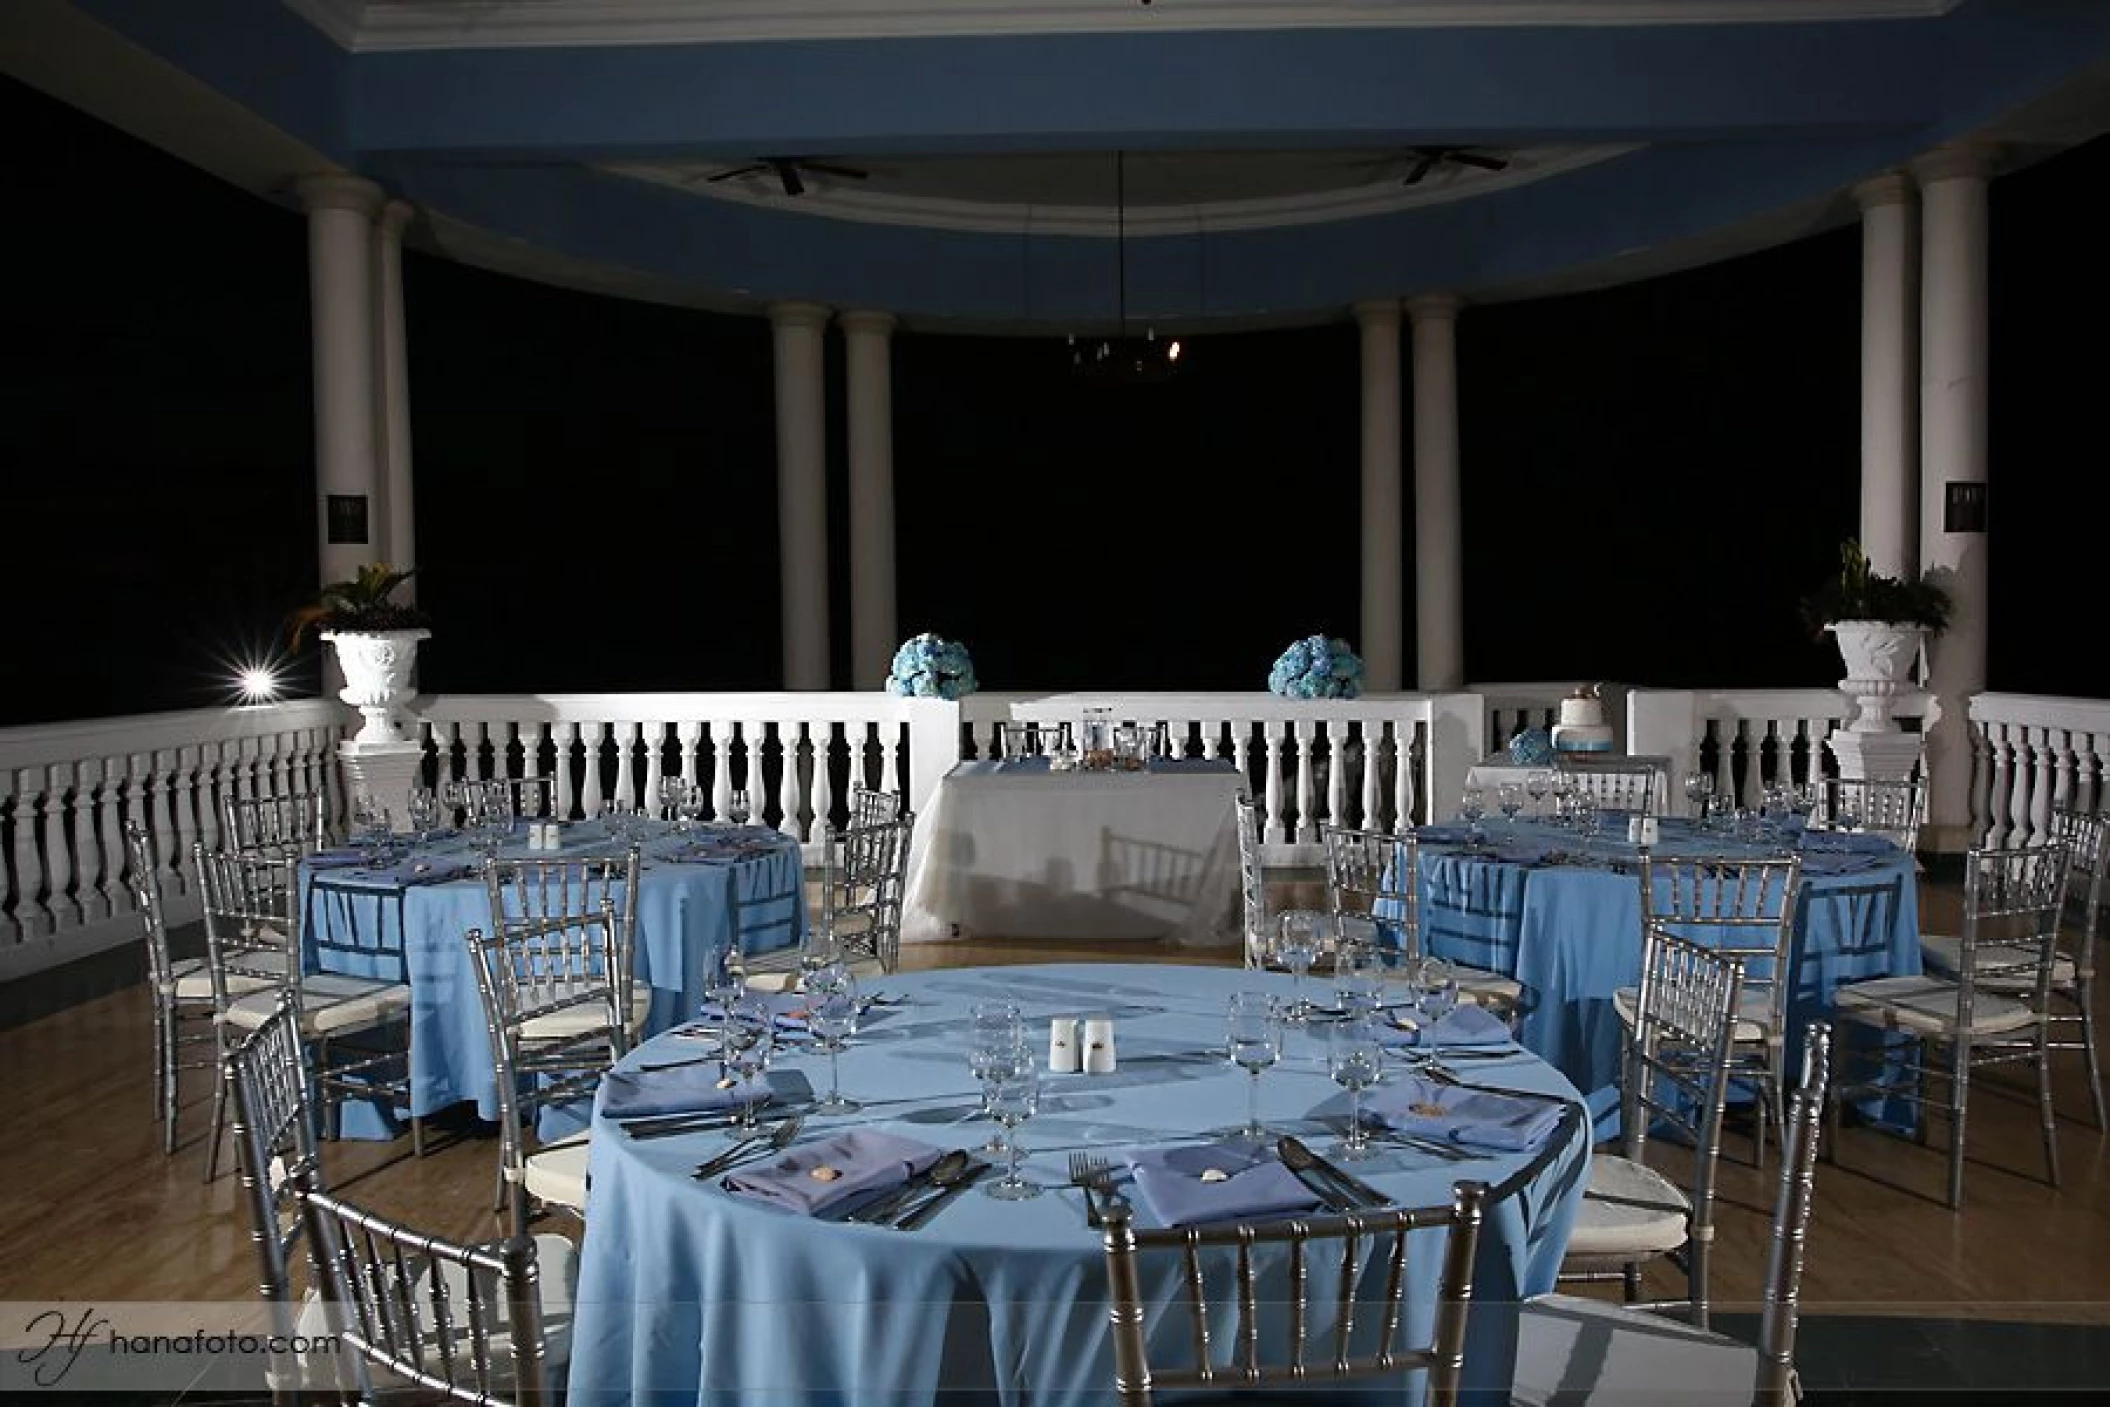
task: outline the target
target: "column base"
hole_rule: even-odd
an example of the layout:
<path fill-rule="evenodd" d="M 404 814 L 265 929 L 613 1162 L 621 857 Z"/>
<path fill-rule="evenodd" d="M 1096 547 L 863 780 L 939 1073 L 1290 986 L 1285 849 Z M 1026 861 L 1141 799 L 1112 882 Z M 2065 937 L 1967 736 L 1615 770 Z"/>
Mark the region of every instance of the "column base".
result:
<path fill-rule="evenodd" d="M 339 744 L 338 753 L 348 797 L 366 793 L 373 796 L 389 809 L 394 829 L 403 833 L 411 830 L 408 802 L 410 790 L 421 781 L 425 748 L 418 742 L 366 743 L 346 740 Z"/>
<path fill-rule="evenodd" d="M 1897 731 L 1857 731 L 1835 728 L 1825 741 L 1838 764 L 1840 777 L 1849 780 L 1909 780 L 1920 759 L 1924 738 L 1920 733 Z"/>

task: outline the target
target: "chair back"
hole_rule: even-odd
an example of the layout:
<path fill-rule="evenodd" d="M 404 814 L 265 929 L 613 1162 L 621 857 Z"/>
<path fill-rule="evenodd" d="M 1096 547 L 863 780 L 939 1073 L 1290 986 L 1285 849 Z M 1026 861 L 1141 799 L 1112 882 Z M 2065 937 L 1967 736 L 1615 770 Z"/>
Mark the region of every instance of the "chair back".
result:
<path fill-rule="evenodd" d="M 2074 852 L 2065 841 L 2056 839 L 2047 844 L 2017 848 L 1971 850 L 1966 857 L 1964 912 L 1957 957 L 1957 1030 L 1971 1030 L 1975 1000 L 1982 985 L 2031 994 L 2028 1000 L 2038 1012 L 2046 1009 Z"/>
<path fill-rule="evenodd" d="M 227 796 L 224 803 L 225 835 L 223 848 L 241 852 L 264 852 L 297 856 L 328 845 L 329 833 L 326 797 L 320 792 L 245 797 Z"/>
<path fill-rule="evenodd" d="M 1814 1179 L 1830 1076 L 1831 1027 L 1819 1021 L 1806 1029 L 1800 1082 L 1794 1094 L 1783 1136 L 1783 1158 L 1774 1209 L 1759 1340 L 1760 1355 L 1754 1392 L 1755 1407 L 1786 1407 L 1798 1398 L 1794 1387 L 1793 1350 L 1799 1315 L 1799 1293 L 1808 1229 L 1814 1205 Z"/>
<path fill-rule="evenodd" d="M 1764 1020 L 1769 1044 L 1782 1038 L 1796 982 L 1792 947 L 1801 863 L 1799 856 L 1763 859 L 1663 857 L 1644 853 L 1639 867 L 1644 935 L 1660 922 L 1671 932 L 1743 959 L 1744 1017 Z"/>
<path fill-rule="evenodd" d="M 299 993 L 301 966 L 300 914 L 297 855 L 268 848 L 250 851 L 211 851 L 201 841 L 193 846 L 207 938 L 208 966 L 216 1010 L 224 1012 L 236 997 L 260 984 Z"/>
<path fill-rule="evenodd" d="M 1272 925 L 1267 909 L 1264 871 L 1261 858 L 1260 808 L 1258 803 L 1248 792 L 1240 791 L 1234 799 L 1234 822 L 1236 830 L 1240 870 L 1245 966 L 1250 969 L 1265 968 L 1272 944 Z"/>
<path fill-rule="evenodd" d="M 2071 854 L 2068 885 L 2063 908 L 2064 925 L 2069 940 L 2067 950 L 2074 964 L 2077 980 L 2084 983 L 2095 975 L 2095 950 L 2106 894 L 2106 876 L 2110 876 L 2110 816 L 2057 807 L 2053 813 L 2053 837 L 2068 844 Z"/>
<path fill-rule="evenodd" d="M 525 820 L 563 820 L 569 818 L 560 812 L 560 791 L 557 777 L 548 775 L 492 778 L 489 784 L 504 786 L 507 791 L 513 817 Z"/>
<path fill-rule="evenodd" d="M 848 824 L 851 828 L 897 820 L 902 813 L 903 807 L 902 797 L 898 792 L 866 787 L 859 782 L 851 786 L 848 804 Z"/>
<path fill-rule="evenodd" d="M 1408 958 L 1419 956 L 1418 885 L 1419 862 L 1418 843 L 1413 835 L 1321 823 L 1328 897 L 1337 942 L 1351 942 L 1351 926 L 1356 916 L 1369 916 L 1375 942 Z"/>
<path fill-rule="evenodd" d="M 315 1096 L 301 1034 L 299 1005 L 291 992 L 282 994 L 276 1011 L 225 1054 L 221 1073 L 231 1097 L 240 1194 L 249 1209 L 251 1238 L 257 1252 L 260 1296 L 273 1312 L 291 1318 L 293 1252 L 302 1230 L 293 1193 L 298 1178 L 318 1176 Z"/>
<path fill-rule="evenodd" d="M 351 1364 L 336 1364 L 340 1402 L 372 1403 L 399 1398 L 404 1382 L 457 1401 L 503 1407 L 534 1407 L 557 1400 L 549 1374 L 536 1242 L 517 1235 L 495 1245 L 475 1246 L 441 1238 L 307 1185 L 296 1193 L 331 1333 L 354 1354 Z"/>
<path fill-rule="evenodd" d="M 1157 1390 L 1308 1386 L 1425 1373 L 1427 1403 L 1443 1407 L 1458 1401 L 1474 1261 L 1488 1190 L 1477 1182 L 1458 1182 L 1448 1205 L 1363 1211 L 1344 1216 L 1137 1230 L 1129 1203 L 1116 1197 L 1104 1215 L 1116 1399 L 1125 1407 L 1150 1407 Z M 1433 1279 L 1437 1289 L 1433 1315 L 1414 1313 L 1409 1306 L 1409 1289 Z M 1422 1274 L 1414 1251 L 1441 1255 L 1434 1277 Z M 1221 1339 L 1215 1330 L 1235 1314 L 1237 1331 Z M 1154 1293 L 1144 1290 L 1146 1268 Z"/>
<path fill-rule="evenodd" d="M 1819 790 L 1816 823 L 1824 829 L 1855 830 L 1885 836 L 1909 855 L 1915 853 L 1925 805 L 1924 791 L 1919 779 L 1857 779 L 1828 778 Z"/>
<path fill-rule="evenodd" d="M 1558 768 L 1573 779 L 1574 786 L 1590 798 L 1597 808 L 1626 811 L 1638 815 L 1656 815 L 1662 801 L 1658 766 L 1626 757 L 1600 758 L 1563 754 L 1556 758 Z"/>
<path fill-rule="evenodd" d="M 161 891 L 158 852 L 149 833 L 137 818 L 129 818 L 123 824 L 127 863 L 124 878 L 141 921 L 143 942 L 146 952 L 149 982 L 157 994 L 172 995 L 176 981 L 173 958 L 169 943 Z"/>
<path fill-rule="evenodd" d="M 636 902 L 642 865 L 641 848 L 633 843 L 620 857 L 564 858 L 490 858 L 483 870 L 491 917 L 491 931 L 561 919 L 597 918 L 605 913 L 613 914 L 621 971 L 596 974 L 618 983 L 612 990 L 625 993 L 634 958 L 636 935 Z M 565 955 L 552 954 L 553 961 Z"/>
<path fill-rule="evenodd" d="M 835 943 L 844 957 L 868 956 L 889 974 L 898 966 L 902 912 L 915 814 L 904 811 L 892 820 L 847 827 L 839 833 L 830 831 L 824 843 L 819 932 L 821 944 Z"/>

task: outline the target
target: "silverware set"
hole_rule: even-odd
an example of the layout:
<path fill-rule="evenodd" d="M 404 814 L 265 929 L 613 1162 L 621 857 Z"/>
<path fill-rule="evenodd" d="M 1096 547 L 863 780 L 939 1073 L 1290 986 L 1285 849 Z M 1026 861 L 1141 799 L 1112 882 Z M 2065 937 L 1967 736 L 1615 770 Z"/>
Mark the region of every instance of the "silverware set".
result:
<path fill-rule="evenodd" d="M 928 1222 L 945 1205 L 969 1188 L 994 1166 L 963 1150 L 953 1150 L 940 1157 L 931 1167 L 861 1205 L 841 1219 L 845 1221 L 911 1231 Z"/>
<path fill-rule="evenodd" d="M 697 1166 L 692 1176 L 699 1179 L 711 1178 L 742 1164 L 782 1150 L 793 1142 L 803 1127 L 803 1114 L 786 1118 L 774 1127 L 745 1136 L 718 1154 Z"/>
<path fill-rule="evenodd" d="M 1285 1135 L 1277 1141 L 1277 1151 L 1283 1163 L 1335 1213 L 1344 1213 L 1390 1206 L 1393 1200 L 1386 1194 L 1317 1154 L 1296 1137 Z"/>
<path fill-rule="evenodd" d="M 1112 1170 L 1107 1158 L 1077 1150 L 1069 1155 L 1069 1179 L 1071 1184 L 1083 1190 L 1087 1223 L 1090 1227 L 1101 1227 L 1102 1217 L 1094 1194 L 1111 1195 Z"/>

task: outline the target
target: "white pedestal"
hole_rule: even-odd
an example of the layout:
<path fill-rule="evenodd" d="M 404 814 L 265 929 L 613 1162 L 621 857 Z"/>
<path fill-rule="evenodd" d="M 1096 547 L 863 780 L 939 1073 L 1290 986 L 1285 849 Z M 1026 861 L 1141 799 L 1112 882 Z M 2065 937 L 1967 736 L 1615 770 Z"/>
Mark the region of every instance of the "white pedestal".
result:
<path fill-rule="evenodd" d="M 1912 778 L 1921 754 L 1923 735 L 1915 732 L 1893 731 L 1856 731 L 1834 727 L 1826 742 L 1838 764 L 1840 777 L 1849 780 L 1906 780 Z"/>
<path fill-rule="evenodd" d="M 410 828 L 408 800 L 411 789 L 420 782 L 424 758 L 423 745 L 414 742 L 364 743 L 348 740 L 340 743 L 338 752 L 348 796 L 370 794 L 388 808 L 395 830 L 406 833 Z"/>

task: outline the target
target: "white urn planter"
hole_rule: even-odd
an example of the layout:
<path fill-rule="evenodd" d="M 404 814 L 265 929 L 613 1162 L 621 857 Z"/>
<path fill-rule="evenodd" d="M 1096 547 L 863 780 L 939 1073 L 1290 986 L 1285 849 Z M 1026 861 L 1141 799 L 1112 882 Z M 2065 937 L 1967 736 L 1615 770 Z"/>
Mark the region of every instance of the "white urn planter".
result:
<path fill-rule="evenodd" d="M 364 745 L 406 742 L 401 725 L 402 705 L 411 695 L 410 681 L 419 642 L 430 637 L 430 631 L 419 628 L 382 631 L 326 631 L 321 634 L 334 650 L 347 683 L 338 696 L 361 713 L 365 720 L 363 729 L 350 741 Z"/>
<path fill-rule="evenodd" d="M 1846 730 L 1858 733 L 1894 733 L 1901 730 L 1893 717 L 1897 696 L 1918 689 L 1910 674 L 1928 630 L 1911 623 L 1845 619 L 1824 627 L 1834 635 L 1847 672 L 1839 688 L 1854 701 L 1857 709 Z"/>

